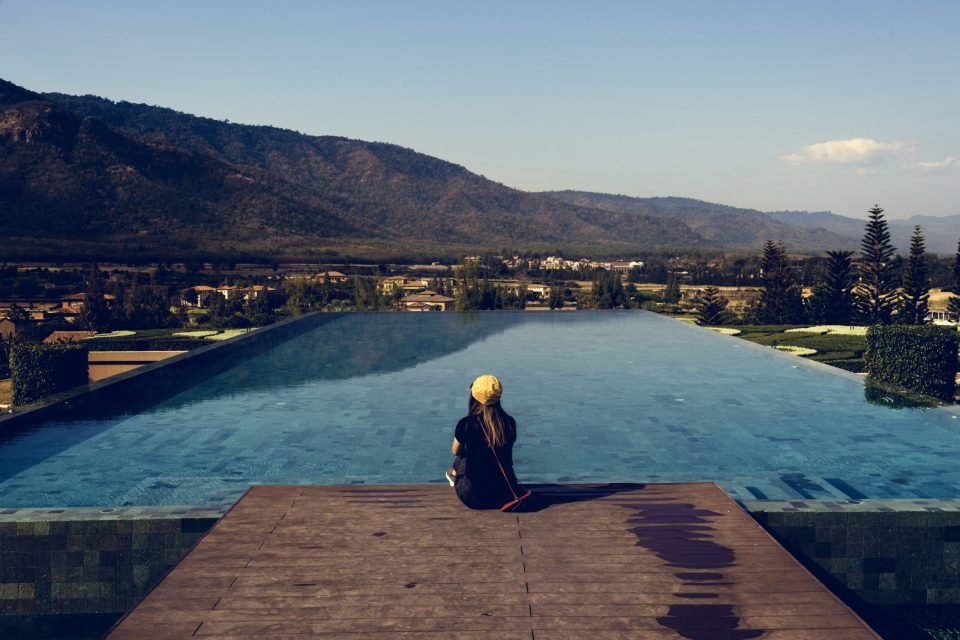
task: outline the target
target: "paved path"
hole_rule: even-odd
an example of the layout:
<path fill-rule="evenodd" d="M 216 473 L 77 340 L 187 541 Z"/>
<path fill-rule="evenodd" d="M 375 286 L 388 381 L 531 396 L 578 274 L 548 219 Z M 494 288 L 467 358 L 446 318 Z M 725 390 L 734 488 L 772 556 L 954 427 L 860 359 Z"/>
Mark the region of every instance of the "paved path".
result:
<path fill-rule="evenodd" d="M 344 638 L 350 640 L 449 640 L 581 640 L 687 638 L 693 640 L 864 640 L 878 637 L 805 570 L 714 484 L 648 485 L 552 485 L 542 488 L 540 510 L 528 513 L 473 512 L 461 506 L 448 486 L 254 487 L 110 635 L 111 640 L 159 638 Z"/>

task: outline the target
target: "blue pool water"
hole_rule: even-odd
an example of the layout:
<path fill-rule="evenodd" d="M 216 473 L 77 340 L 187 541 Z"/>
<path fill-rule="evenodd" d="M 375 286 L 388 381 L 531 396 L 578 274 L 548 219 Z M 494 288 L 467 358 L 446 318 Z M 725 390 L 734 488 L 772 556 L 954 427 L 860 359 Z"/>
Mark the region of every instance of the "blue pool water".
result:
<path fill-rule="evenodd" d="M 421 483 L 442 481 L 454 424 L 465 411 L 469 384 L 478 373 L 496 373 L 504 383 L 503 405 L 520 423 L 515 457 L 518 474 L 526 481 L 716 481 L 738 499 L 960 498 L 960 420 L 947 410 L 890 409 L 865 402 L 862 381 L 855 376 L 715 332 L 644 312 L 576 313 L 402 314 L 345 314 L 138 414 L 46 424 L 6 439 L 0 449 L 0 507 L 18 507 L 230 504 L 253 483 Z"/>

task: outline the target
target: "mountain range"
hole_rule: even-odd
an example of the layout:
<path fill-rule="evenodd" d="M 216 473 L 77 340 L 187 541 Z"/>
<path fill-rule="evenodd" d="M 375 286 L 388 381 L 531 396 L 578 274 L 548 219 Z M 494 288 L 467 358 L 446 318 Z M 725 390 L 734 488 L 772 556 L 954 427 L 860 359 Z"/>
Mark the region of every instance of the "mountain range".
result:
<path fill-rule="evenodd" d="M 171 109 L 95 97 L 33 92 L 0 79 L 0 260 L 33 257 L 129 257 L 250 256 L 269 258 L 310 258 L 336 253 L 364 256 L 409 256 L 452 255 L 488 250 L 561 250 L 586 254 L 628 255 L 655 250 L 759 250 L 766 239 L 781 239 L 791 251 L 817 253 L 827 249 L 856 247 L 864 222 L 827 213 L 761 212 L 682 198 L 640 198 L 570 191 L 535 193 L 520 191 L 479 176 L 458 165 L 395 145 L 329 136 L 313 136 L 274 127 L 243 125 L 189 115 Z M 949 219 L 932 218 L 924 222 L 948 234 L 951 254 L 960 235 L 960 215 Z M 928 233 L 928 246 L 933 250 L 933 233 Z"/>

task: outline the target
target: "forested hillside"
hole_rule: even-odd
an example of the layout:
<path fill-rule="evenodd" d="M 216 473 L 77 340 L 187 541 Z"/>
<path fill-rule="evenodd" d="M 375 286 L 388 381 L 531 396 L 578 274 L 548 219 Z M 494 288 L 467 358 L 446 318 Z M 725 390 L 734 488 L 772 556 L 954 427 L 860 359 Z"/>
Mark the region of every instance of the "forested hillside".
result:
<path fill-rule="evenodd" d="M 0 222 L 5 250 L 50 247 L 69 252 L 127 250 L 167 253 L 217 251 L 268 255 L 303 254 L 338 247 L 360 250 L 420 253 L 453 248 L 461 251 L 542 246 L 632 251 L 637 248 L 700 247 L 709 244 L 688 228 L 643 215 L 628 215 L 569 204 L 495 183 L 454 164 L 394 145 L 328 136 L 311 136 L 272 127 L 240 125 L 187 115 L 168 109 L 95 98 L 33 93 L 0 80 Z"/>

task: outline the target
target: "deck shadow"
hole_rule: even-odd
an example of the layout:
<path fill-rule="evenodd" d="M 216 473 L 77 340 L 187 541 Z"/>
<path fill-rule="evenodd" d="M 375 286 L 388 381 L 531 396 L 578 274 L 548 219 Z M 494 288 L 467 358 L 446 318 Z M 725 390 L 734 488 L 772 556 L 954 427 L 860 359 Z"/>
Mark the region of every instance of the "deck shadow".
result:
<path fill-rule="evenodd" d="M 524 513 L 531 513 L 538 512 L 561 505 L 605 498 L 624 492 L 638 491 L 644 489 L 647 485 L 639 483 L 609 483 L 593 485 L 567 485 L 551 483 L 525 484 L 525 486 L 532 491 L 531 497 L 526 500 L 523 505 L 517 512 Z"/>
<path fill-rule="evenodd" d="M 645 497 L 640 493 L 613 500 L 614 504 L 631 511 L 626 520 L 629 532 L 637 537 L 636 545 L 652 552 L 665 563 L 679 583 L 692 589 L 680 596 L 693 601 L 688 604 L 671 604 L 666 615 L 656 618 L 659 624 L 690 640 L 747 640 L 763 636 L 769 630 L 760 628 L 741 628 L 741 618 L 736 612 L 733 602 L 723 603 L 725 588 L 733 584 L 724 571 L 740 566 L 734 548 L 717 542 L 718 529 L 713 525 L 725 514 L 665 495 Z"/>

